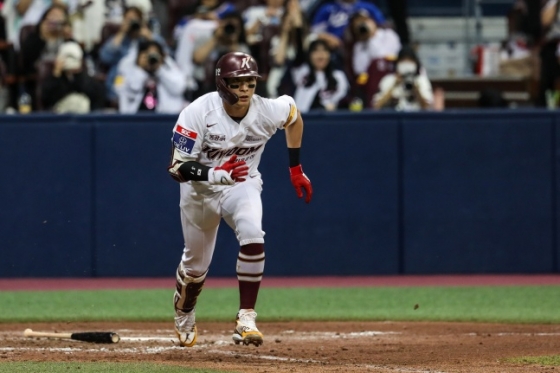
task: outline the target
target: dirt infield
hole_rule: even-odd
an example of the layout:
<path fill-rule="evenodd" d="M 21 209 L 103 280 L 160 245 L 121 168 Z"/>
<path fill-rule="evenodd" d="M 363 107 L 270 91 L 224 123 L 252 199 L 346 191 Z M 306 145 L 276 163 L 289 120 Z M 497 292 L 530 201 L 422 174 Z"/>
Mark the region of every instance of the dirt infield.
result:
<path fill-rule="evenodd" d="M 259 323 L 260 329 L 265 333 L 265 343 L 260 347 L 235 345 L 231 339 L 232 323 L 199 323 L 199 342 L 194 348 L 181 348 L 176 345 L 171 323 L 62 323 L 40 324 L 0 324 L 0 362 L 13 361 L 75 361 L 93 362 L 142 361 L 191 367 L 219 369 L 241 372 L 376 372 L 437 373 L 466 372 L 473 373 L 554 371 L 552 367 L 526 366 L 504 362 L 509 357 L 552 355 L 560 352 L 560 325 L 520 325 L 453 323 L 351 322 Z M 118 344 L 105 345 L 69 340 L 22 337 L 23 330 L 29 327 L 38 331 L 65 331 L 70 332 L 90 330 L 118 332 L 122 339 Z"/>
<path fill-rule="evenodd" d="M 189 349 L 177 347 L 171 319 L 168 323 L 52 323 L 0 324 L 0 362 L 23 361 L 146 362 L 241 372 L 304 372 L 453 373 L 515 373 L 554 372 L 560 368 L 522 365 L 506 362 L 508 358 L 528 356 L 556 355 L 560 353 L 560 325 L 528 325 L 471 323 L 401 322 L 290 322 L 258 323 L 266 342 L 260 347 L 235 345 L 230 338 L 234 323 L 198 323 L 199 337 L 197 345 Z M 473 286 L 496 285 L 560 285 L 560 275 L 544 276 L 396 276 L 340 278 L 308 278 L 266 279 L 263 286 L 389 286 L 468 285 Z M 0 280 L 0 290 L 47 290 L 121 288 L 173 288 L 174 279 L 41 279 Z M 27 327 L 37 331 L 111 331 L 119 333 L 121 340 L 118 344 L 102 345 L 76 341 L 23 337 L 23 332 Z M 208 287 L 223 287 L 236 286 L 236 279 L 208 279 Z"/>

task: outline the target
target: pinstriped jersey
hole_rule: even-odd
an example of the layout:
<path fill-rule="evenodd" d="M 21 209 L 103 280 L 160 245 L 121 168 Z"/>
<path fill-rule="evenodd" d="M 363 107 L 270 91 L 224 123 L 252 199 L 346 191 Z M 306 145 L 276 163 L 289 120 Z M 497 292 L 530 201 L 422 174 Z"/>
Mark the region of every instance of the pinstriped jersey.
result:
<path fill-rule="evenodd" d="M 245 117 L 238 122 L 231 118 L 226 112 L 223 106 L 222 100 L 217 92 L 212 92 L 200 97 L 188 106 L 181 112 L 173 129 L 172 141 L 173 147 L 173 167 L 170 172 L 176 171 L 182 162 L 195 161 L 212 168 L 221 165 L 233 155 L 237 155 L 238 161 L 244 160 L 249 168 L 249 177 L 260 177 L 258 166 L 266 143 L 277 130 L 293 123 L 297 117 L 297 109 L 293 98 L 289 96 L 282 96 L 276 99 L 268 99 L 257 95 L 253 95 L 249 109 Z M 208 186 L 212 190 L 222 190 L 225 186 Z M 207 182 L 191 182 L 193 183 L 208 184 Z"/>

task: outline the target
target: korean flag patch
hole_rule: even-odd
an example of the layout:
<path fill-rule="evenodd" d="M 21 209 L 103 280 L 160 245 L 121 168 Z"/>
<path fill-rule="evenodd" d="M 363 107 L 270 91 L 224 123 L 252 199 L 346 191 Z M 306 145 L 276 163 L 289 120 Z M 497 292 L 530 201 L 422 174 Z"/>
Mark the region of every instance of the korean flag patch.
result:
<path fill-rule="evenodd" d="M 175 148 L 181 152 L 191 154 L 197 138 L 197 133 L 193 131 L 188 130 L 177 124 L 175 131 L 173 135 L 173 143 Z"/>

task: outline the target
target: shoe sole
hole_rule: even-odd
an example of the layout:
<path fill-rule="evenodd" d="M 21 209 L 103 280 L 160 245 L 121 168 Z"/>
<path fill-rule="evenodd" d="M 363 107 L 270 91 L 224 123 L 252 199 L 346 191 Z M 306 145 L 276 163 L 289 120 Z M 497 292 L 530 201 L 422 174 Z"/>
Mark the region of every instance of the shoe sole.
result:
<path fill-rule="evenodd" d="M 197 340 L 197 334 L 198 336 L 196 324 L 194 330 L 195 335 L 192 342 L 187 344 L 187 343 L 182 342 L 180 338 L 180 334 L 175 328 L 175 332 L 179 341 L 179 345 L 182 347 L 190 347 L 194 346 Z"/>
<path fill-rule="evenodd" d="M 252 344 L 257 347 L 258 347 L 263 344 L 263 339 L 262 335 L 258 334 L 248 334 L 244 337 L 236 333 L 232 334 L 232 338 L 236 345 L 242 344 L 247 346 L 248 345 Z"/>

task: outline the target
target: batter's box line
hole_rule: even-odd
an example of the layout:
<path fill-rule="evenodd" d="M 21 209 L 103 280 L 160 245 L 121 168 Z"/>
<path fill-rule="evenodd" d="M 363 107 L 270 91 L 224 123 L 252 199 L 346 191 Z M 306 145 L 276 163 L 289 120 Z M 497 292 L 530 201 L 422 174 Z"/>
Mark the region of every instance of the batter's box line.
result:
<path fill-rule="evenodd" d="M 299 359 L 266 355 L 258 355 L 241 353 L 237 352 L 217 350 L 207 350 L 207 353 L 219 354 L 231 356 L 237 356 L 245 358 L 268 360 L 299 363 L 311 363 L 324 365 L 328 365 L 329 363 L 321 360 L 307 359 Z M 392 367 L 390 366 L 358 364 L 352 364 L 348 366 L 370 369 L 381 369 L 392 372 L 415 373 L 448 373 L 443 371 L 427 370 L 421 370 L 409 368 Z"/>
<path fill-rule="evenodd" d="M 140 353 L 149 354 L 156 354 L 167 351 L 173 350 L 177 350 L 179 351 L 184 349 L 183 347 L 175 346 L 166 346 L 168 347 L 156 346 L 158 347 L 122 348 L 105 348 L 105 347 L 97 349 L 90 348 L 68 347 L 8 347 L 0 348 L 0 352 L 4 351 L 9 352 L 30 351 L 37 352 L 61 352 L 69 354 L 81 352 L 92 353 L 102 353 L 125 354 L 136 354 Z"/>
<path fill-rule="evenodd" d="M 366 364 L 368 365 L 355 364 L 357 365 L 352 365 L 358 367 L 363 367 L 369 369 L 381 369 L 393 372 L 419 373 L 446 373 L 448 372 L 441 371 L 431 370 L 420 370 L 412 368 L 404 368 L 387 366 L 379 365 L 374 365 Z"/>
<path fill-rule="evenodd" d="M 258 354 L 260 355 L 241 353 L 233 351 L 228 351 L 216 350 L 212 349 L 210 350 L 206 350 L 207 353 L 226 355 L 234 357 L 237 356 L 247 358 L 267 360 L 276 361 L 293 362 L 298 363 L 308 363 L 321 364 L 323 365 L 328 363 L 324 361 L 311 359 L 297 359 L 293 358 L 281 357 L 269 355 L 264 355 Z"/>

